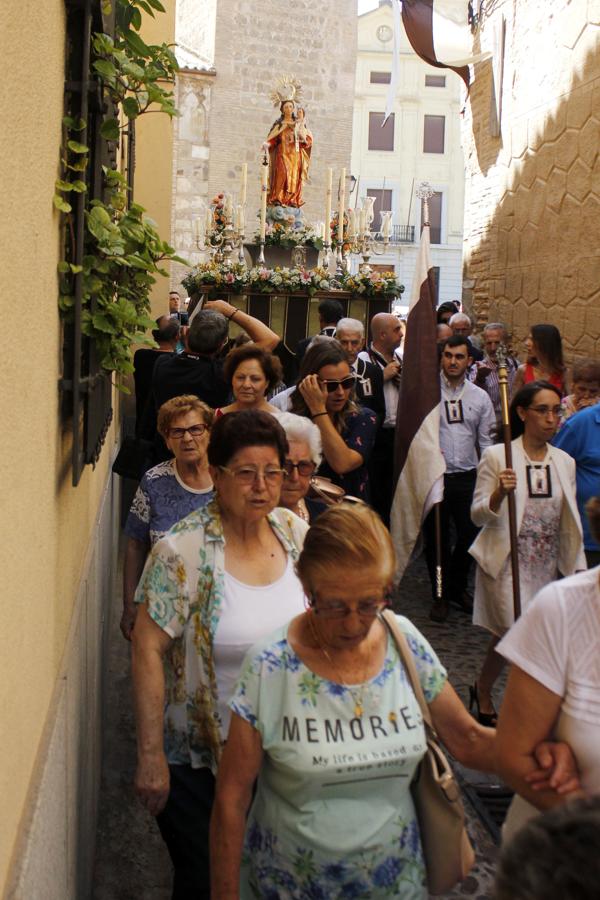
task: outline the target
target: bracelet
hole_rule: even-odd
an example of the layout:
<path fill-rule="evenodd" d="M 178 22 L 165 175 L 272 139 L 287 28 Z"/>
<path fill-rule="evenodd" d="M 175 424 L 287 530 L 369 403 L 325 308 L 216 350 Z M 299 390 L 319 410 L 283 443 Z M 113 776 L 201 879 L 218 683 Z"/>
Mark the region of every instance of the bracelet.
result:
<path fill-rule="evenodd" d="M 228 319 L 230 322 L 239 311 L 239 309 L 237 308 L 235 308 L 233 313 L 228 317 Z"/>
<path fill-rule="evenodd" d="M 327 411 L 324 411 L 311 415 L 311 419 L 314 420 L 314 418 L 316 418 L 320 416 L 328 415 L 328 413 Z"/>

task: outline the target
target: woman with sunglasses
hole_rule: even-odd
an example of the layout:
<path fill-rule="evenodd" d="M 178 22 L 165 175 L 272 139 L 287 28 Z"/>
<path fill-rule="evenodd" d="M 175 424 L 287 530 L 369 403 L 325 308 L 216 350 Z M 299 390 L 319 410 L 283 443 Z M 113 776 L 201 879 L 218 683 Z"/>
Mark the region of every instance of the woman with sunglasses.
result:
<path fill-rule="evenodd" d="M 587 568 L 583 548 L 581 523 L 576 500 L 574 460 L 568 454 L 549 444 L 557 429 L 561 414 L 561 390 L 547 381 L 536 381 L 523 386 L 513 397 L 510 408 L 513 468 L 506 468 L 504 444 L 497 444 L 485 450 L 479 463 L 471 513 L 474 524 L 482 528 L 469 551 L 477 561 L 473 621 L 492 635 L 481 671 L 471 690 L 471 702 L 481 723 L 495 726 L 497 718 L 492 699 L 492 689 L 504 666 L 504 660 L 496 651 L 496 645 L 514 622 L 508 506 L 507 495 L 515 492 L 521 603 L 523 611 L 537 592 L 561 575 L 566 576 Z"/>
<path fill-rule="evenodd" d="M 158 411 L 157 429 L 174 458 L 158 464 L 145 473 L 136 492 L 124 529 L 127 540 L 124 557 L 123 578 L 123 610 L 120 626 L 123 636 L 130 641 L 136 615 L 134 596 L 148 553 L 153 545 L 178 521 L 213 498 L 213 483 L 208 469 L 207 448 L 214 415 L 212 410 L 194 395 L 181 395 L 165 402 Z"/>
<path fill-rule="evenodd" d="M 308 526 L 287 510 L 278 507 L 288 446 L 285 433 L 273 415 L 257 410 L 228 413 L 214 423 L 208 448 L 209 471 L 215 485 L 216 499 L 182 520 L 154 545 L 135 596 L 139 607 L 133 638 L 132 668 L 138 741 L 138 763 L 134 787 L 143 804 L 155 816 L 174 863 L 175 875 L 173 898 L 209 898 L 208 833 L 215 774 L 231 716 L 227 706 L 247 648 L 303 609 L 303 591 L 293 568 Z"/>
<path fill-rule="evenodd" d="M 281 412 L 277 419 L 285 430 L 288 443 L 288 450 L 285 463 L 285 473 L 281 492 L 280 505 L 292 511 L 306 522 L 311 523 L 328 507 L 324 501 L 307 496 L 310 489 L 313 476 L 322 459 L 321 438 L 318 427 L 308 419 L 288 412 Z"/>
<path fill-rule="evenodd" d="M 304 356 L 300 370 L 297 387 L 291 397 L 291 409 L 294 413 L 311 418 L 320 431 L 324 460 L 319 469 L 319 474 L 329 478 L 344 489 L 345 494 L 369 501 L 369 492 L 367 463 L 373 447 L 377 428 L 376 414 L 366 407 L 360 408 L 354 401 L 355 377 L 351 371 L 347 355 L 339 343 L 333 339 L 311 345 Z"/>
<path fill-rule="evenodd" d="M 341 504 L 326 510 L 309 530 L 296 568 L 308 601 L 308 609 L 251 649 L 246 658 L 231 704 L 233 716 L 220 768 L 211 831 L 212 900 L 234 900 L 250 898 L 353 898 L 423 900 L 427 895 L 420 835 L 409 785 L 426 748 L 421 713 L 391 634 L 380 617 L 396 565 L 390 534 L 375 512 L 365 505 Z M 494 767 L 494 731 L 475 723 L 448 682 L 446 672 L 426 639 L 405 617 L 396 619 L 408 642 L 436 730 L 450 752 L 465 765 L 487 771 Z"/>

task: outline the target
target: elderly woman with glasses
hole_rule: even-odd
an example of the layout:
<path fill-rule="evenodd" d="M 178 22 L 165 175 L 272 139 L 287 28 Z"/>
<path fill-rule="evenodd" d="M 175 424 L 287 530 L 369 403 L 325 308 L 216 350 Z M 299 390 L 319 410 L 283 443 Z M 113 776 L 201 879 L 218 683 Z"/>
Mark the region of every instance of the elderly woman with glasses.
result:
<path fill-rule="evenodd" d="M 313 476 L 322 459 L 322 448 L 320 432 L 316 425 L 306 418 L 286 412 L 279 413 L 278 420 L 285 430 L 288 443 L 288 450 L 284 467 L 285 471 L 280 500 L 280 505 L 289 509 L 305 521 L 311 523 L 327 508 L 327 504 L 321 500 L 307 496 L 310 489 Z"/>
<path fill-rule="evenodd" d="M 163 403 L 158 412 L 157 428 L 167 447 L 174 457 L 151 468 L 142 478 L 134 498 L 124 529 L 127 540 L 125 549 L 123 575 L 123 610 L 120 627 L 124 637 L 130 641 L 136 615 L 134 596 L 149 550 L 175 523 L 208 502 L 213 496 L 213 482 L 208 468 L 207 449 L 210 431 L 214 416 L 212 410 L 194 395 L 181 395 Z"/>
<path fill-rule="evenodd" d="M 133 638 L 132 666 L 138 741 L 138 761 L 135 784 L 138 796 L 157 820 L 175 866 L 174 898 L 209 897 L 208 828 L 216 771 L 231 715 L 227 706 L 247 648 L 304 608 L 303 590 L 292 566 L 298 557 L 308 525 L 278 505 L 288 447 L 284 430 L 268 412 L 246 411 L 224 415 L 213 424 L 208 451 L 209 470 L 215 486 L 216 499 L 180 522 L 154 545 L 135 596 L 139 607 Z"/>
<path fill-rule="evenodd" d="M 482 528 L 469 551 L 477 562 L 473 622 L 492 634 L 481 672 L 471 689 L 471 705 L 482 724 L 495 726 L 497 718 L 491 695 L 492 689 L 504 666 L 504 661 L 496 651 L 496 645 L 514 622 L 508 504 L 506 498 L 513 491 L 515 497 L 521 604 L 524 611 L 535 594 L 560 575 L 566 576 L 586 568 L 582 537 L 582 528 L 576 500 L 575 477 L 575 462 L 567 453 L 549 444 L 557 429 L 562 410 L 560 389 L 547 381 L 536 381 L 523 386 L 512 399 L 510 410 L 513 468 L 506 468 L 504 446 L 500 444 L 486 448 L 480 460 L 471 511 L 474 524 Z"/>
<path fill-rule="evenodd" d="M 338 342 L 333 339 L 312 344 L 304 356 L 299 374 L 298 385 L 291 397 L 291 412 L 311 418 L 320 431 L 324 460 L 319 469 L 319 474 L 329 478 L 345 490 L 346 494 L 368 501 L 370 497 L 367 465 L 374 443 L 377 427 L 377 417 L 370 409 L 358 407 L 354 400 L 355 377 L 351 370 L 347 354 Z"/>
<path fill-rule="evenodd" d="M 220 768 L 211 830 L 212 898 L 218 900 L 258 897 L 305 898 L 397 898 L 421 900 L 427 896 L 421 841 L 409 784 L 427 748 L 420 710 L 391 634 L 380 616 L 396 566 L 390 534 L 376 514 L 366 506 L 342 503 L 325 511 L 309 530 L 296 568 L 308 601 L 309 608 L 249 651 L 231 702 L 232 721 Z M 488 771 L 494 767 L 494 731 L 475 723 L 448 682 L 446 672 L 426 639 L 405 617 L 396 619 L 409 644 L 435 728 L 451 753 L 465 765 Z"/>

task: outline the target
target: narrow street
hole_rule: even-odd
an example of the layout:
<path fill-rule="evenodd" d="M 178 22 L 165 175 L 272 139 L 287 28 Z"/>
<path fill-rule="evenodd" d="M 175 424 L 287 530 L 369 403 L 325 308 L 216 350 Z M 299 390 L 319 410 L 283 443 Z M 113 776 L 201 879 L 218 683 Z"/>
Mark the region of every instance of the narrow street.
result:
<path fill-rule="evenodd" d="M 106 676 L 107 696 L 104 730 L 104 755 L 97 841 L 93 900 L 169 900 L 171 893 L 170 861 L 154 821 L 137 802 L 132 789 L 135 760 L 135 735 L 129 671 L 129 648 L 119 632 L 120 593 L 115 597 L 110 624 L 111 648 Z M 446 623 L 437 625 L 429 620 L 429 583 L 423 562 L 419 559 L 406 573 L 395 605 L 396 610 L 408 616 L 430 641 L 448 670 L 451 682 L 464 701 L 468 699 L 468 687 L 473 681 L 483 656 L 487 640 L 486 633 L 472 625 L 468 615 L 453 609 Z M 489 829 L 485 826 L 467 797 L 465 803 L 471 836 L 477 852 L 477 861 L 471 875 L 446 898 L 471 897 L 480 900 L 490 899 L 497 848 Z M 461 768 L 460 773 L 469 786 L 494 784 L 496 779 Z"/>

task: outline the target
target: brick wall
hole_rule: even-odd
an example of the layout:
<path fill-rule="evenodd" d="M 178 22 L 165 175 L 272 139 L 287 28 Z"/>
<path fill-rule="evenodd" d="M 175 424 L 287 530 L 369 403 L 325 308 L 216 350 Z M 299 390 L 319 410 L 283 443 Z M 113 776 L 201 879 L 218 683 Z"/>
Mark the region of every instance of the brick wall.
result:
<path fill-rule="evenodd" d="M 475 43 L 492 50 L 501 16 L 506 20 L 506 35 L 500 136 L 495 137 L 492 130 L 494 81 L 491 61 L 478 64 L 463 124 L 463 142 L 466 164 L 464 302 L 479 322 L 502 319 L 514 330 L 518 349 L 532 323 L 550 322 L 561 328 L 568 357 L 600 356 L 600 51 L 599 42 L 600 2 L 549 0 L 542 4 L 519 0 L 495 3 L 492 14 L 485 17 Z"/>

